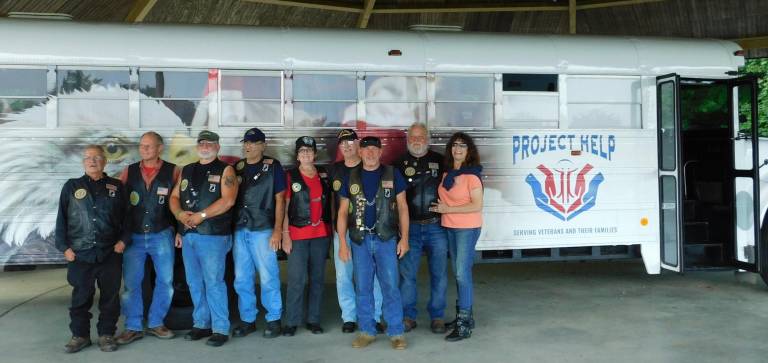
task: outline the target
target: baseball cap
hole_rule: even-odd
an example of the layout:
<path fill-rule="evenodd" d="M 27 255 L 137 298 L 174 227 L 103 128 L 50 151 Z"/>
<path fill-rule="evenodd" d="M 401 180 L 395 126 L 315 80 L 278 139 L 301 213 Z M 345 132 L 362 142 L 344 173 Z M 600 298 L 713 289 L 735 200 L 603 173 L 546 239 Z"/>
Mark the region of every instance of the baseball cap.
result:
<path fill-rule="evenodd" d="M 219 135 L 216 133 L 211 131 L 205 130 L 204 130 L 199 133 L 197 138 L 197 142 L 203 141 L 207 141 L 218 142 L 219 140 Z"/>
<path fill-rule="evenodd" d="M 309 147 L 316 151 L 317 150 L 316 143 L 315 139 L 313 137 L 309 136 L 302 136 L 297 139 L 295 143 L 295 148 L 297 151 L 302 147 Z"/>
<path fill-rule="evenodd" d="M 363 138 L 362 138 L 360 142 L 360 147 L 363 148 L 369 146 L 374 146 L 380 148 L 382 148 L 381 140 L 377 137 L 373 136 L 367 136 Z"/>
<path fill-rule="evenodd" d="M 338 132 L 337 137 L 338 141 L 354 140 L 358 140 L 358 136 L 356 133 L 353 129 L 343 129 Z"/>
<path fill-rule="evenodd" d="M 264 133 L 259 129 L 254 127 L 246 131 L 241 142 L 264 142 L 266 138 Z"/>

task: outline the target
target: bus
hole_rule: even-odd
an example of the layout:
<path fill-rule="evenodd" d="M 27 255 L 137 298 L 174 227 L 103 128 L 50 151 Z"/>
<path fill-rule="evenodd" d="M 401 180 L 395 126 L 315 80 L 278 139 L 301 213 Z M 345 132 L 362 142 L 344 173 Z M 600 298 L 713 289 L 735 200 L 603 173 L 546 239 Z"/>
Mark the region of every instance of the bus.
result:
<path fill-rule="evenodd" d="M 756 80 L 738 73 L 745 62 L 741 48 L 731 41 L 617 36 L 529 35 L 420 31 L 400 32 L 357 30 L 85 23 L 2 19 L 0 31 L 6 38 L 0 57 L 0 265 L 62 263 L 62 254 L 52 246 L 59 191 L 65 180 L 82 175 L 80 152 L 85 144 L 104 144 L 110 176 L 138 160 L 136 144 L 143 131 L 156 130 L 166 139 L 165 159 L 181 165 L 195 161 L 194 136 L 204 128 L 221 134 L 223 159 L 233 161 L 241 155 L 239 140 L 246 129 L 257 126 L 267 134 L 267 153 L 287 165 L 293 164 L 292 145 L 297 136 L 310 135 L 318 138 L 320 163 L 338 160 L 334 134 L 343 126 L 383 138 L 385 162 L 391 162 L 405 152 L 405 129 L 415 121 L 429 125 L 434 150 L 441 152 L 452 132 L 466 131 L 477 140 L 484 169 L 484 223 L 476 254 L 477 262 L 503 262 L 641 257 L 648 274 L 695 269 L 732 269 L 765 272 L 764 218 L 768 202 L 760 168 L 766 158 L 758 134 Z"/>

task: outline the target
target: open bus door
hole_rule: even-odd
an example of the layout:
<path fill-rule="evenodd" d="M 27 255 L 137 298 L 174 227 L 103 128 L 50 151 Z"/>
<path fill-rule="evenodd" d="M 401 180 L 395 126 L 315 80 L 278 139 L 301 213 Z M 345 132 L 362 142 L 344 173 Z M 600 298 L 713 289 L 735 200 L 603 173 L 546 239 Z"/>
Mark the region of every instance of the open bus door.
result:
<path fill-rule="evenodd" d="M 733 233 L 735 252 L 734 250 L 735 267 L 752 272 L 760 272 L 765 280 L 766 272 L 761 263 L 764 259 L 762 255 L 765 249 L 763 245 L 766 241 L 760 241 L 760 228 L 759 161 L 758 144 L 757 81 L 755 77 L 741 77 L 729 81 L 728 93 L 732 118 L 731 136 L 734 159 L 731 172 L 734 188 L 734 229 Z"/>
<path fill-rule="evenodd" d="M 680 127 L 680 98 L 679 91 L 680 77 L 676 73 L 657 77 L 657 100 L 658 140 L 659 150 L 658 154 L 660 203 L 660 237 L 661 266 L 666 269 L 681 272 L 683 265 L 683 242 L 681 202 L 680 171 L 680 142 L 681 138 Z"/>

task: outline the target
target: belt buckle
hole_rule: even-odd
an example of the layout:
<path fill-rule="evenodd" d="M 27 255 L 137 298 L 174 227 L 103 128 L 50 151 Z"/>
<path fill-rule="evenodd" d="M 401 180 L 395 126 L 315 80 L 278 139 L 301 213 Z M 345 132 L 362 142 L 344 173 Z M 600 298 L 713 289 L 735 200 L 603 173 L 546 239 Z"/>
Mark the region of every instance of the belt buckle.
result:
<path fill-rule="evenodd" d="M 149 226 L 143 226 L 143 232 L 146 233 L 150 233 L 151 229 Z"/>

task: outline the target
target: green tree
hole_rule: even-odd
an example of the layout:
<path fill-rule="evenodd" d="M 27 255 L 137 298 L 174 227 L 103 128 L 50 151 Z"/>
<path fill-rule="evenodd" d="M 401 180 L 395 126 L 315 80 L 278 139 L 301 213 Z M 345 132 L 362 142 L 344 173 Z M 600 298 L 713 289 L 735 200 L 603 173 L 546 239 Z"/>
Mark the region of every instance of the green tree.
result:
<path fill-rule="evenodd" d="M 742 70 L 745 73 L 753 74 L 758 76 L 758 116 L 759 124 L 758 122 L 759 135 L 762 137 L 768 137 L 768 58 L 756 58 L 752 59 L 747 59 L 745 66 Z"/>

